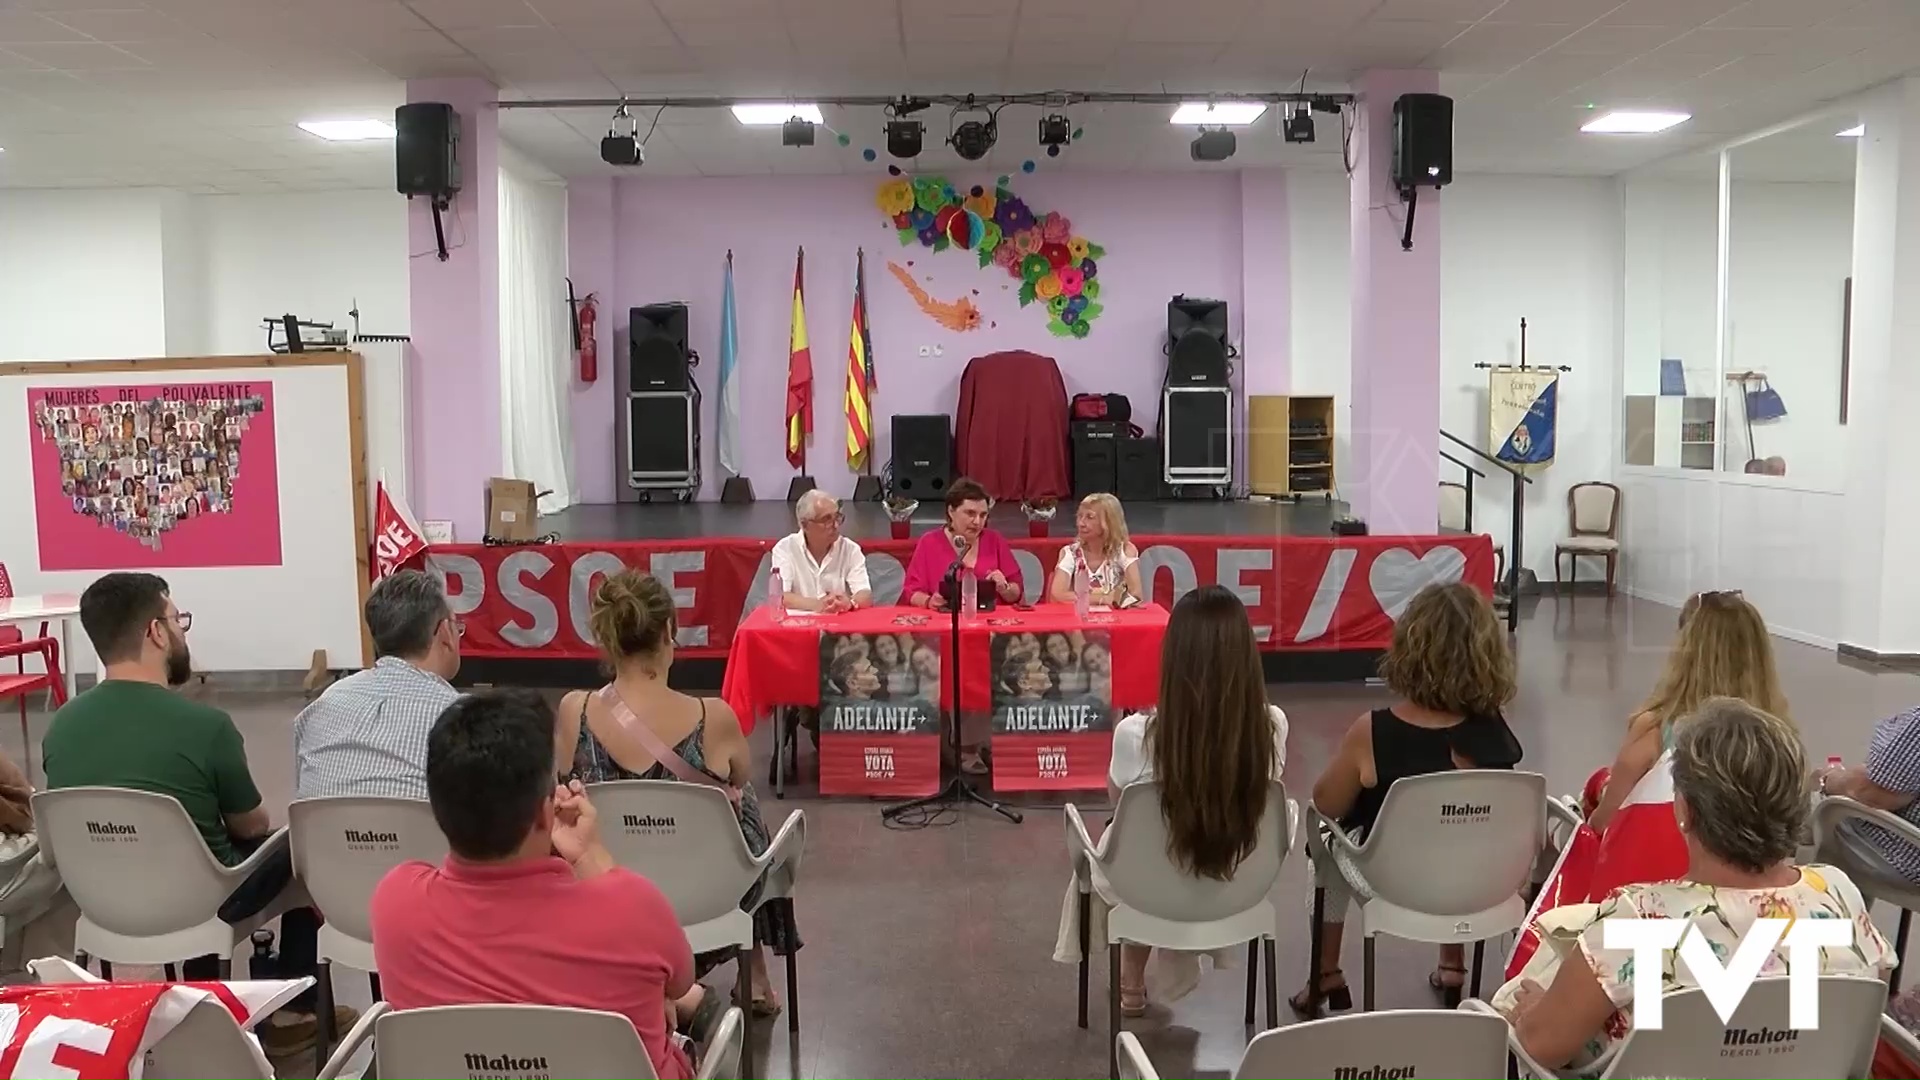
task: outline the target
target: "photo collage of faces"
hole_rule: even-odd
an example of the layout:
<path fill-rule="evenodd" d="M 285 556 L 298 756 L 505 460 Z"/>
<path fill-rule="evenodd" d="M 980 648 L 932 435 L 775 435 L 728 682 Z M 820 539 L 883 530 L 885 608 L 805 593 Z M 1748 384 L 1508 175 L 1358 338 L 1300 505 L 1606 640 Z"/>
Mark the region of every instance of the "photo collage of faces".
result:
<path fill-rule="evenodd" d="M 1106 633 L 1067 632 L 994 634 L 991 649 L 996 677 L 994 691 L 996 701 L 1005 698 L 1029 701 L 1111 701 L 1111 647 Z"/>
<path fill-rule="evenodd" d="M 160 399 L 56 405 L 43 400 L 34 405 L 34 421 L 41 437 L 54 443 L 60 452 L 61 490 L 75 513 L 93 518 L 100 527 L 118 532 L 158 551 L 161 536 L 184 519 L 230 512 L 240 469 L 240 445 L 252 419 L 264 410 L 264 399 L 258 395 L 232 398 Z"/>

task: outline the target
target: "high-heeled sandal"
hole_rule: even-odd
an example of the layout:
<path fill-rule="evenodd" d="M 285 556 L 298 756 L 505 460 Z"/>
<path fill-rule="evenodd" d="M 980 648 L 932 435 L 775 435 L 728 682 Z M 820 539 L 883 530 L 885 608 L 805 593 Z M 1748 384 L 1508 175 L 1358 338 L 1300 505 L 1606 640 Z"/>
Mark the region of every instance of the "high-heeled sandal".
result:
<path fill-rule="evenodd" d="M 1145 1015 L 1147 1009 L 1146 989 L 1144 983 L 1138 986 L 1129 986 L 1122 983 L 1119 992 L 1121 1014 L 1126 1017 L 1135 1018 Z"/>
<path fill-rule="evenodd" d="M 1288 1000 L 1289 1005 L 1295 1013 L 1303 1019 L 1313 1019 L 1320 1016 L 1323 1004 L 1328 1010 L 1337 1012 L 1350 1011 L 1353 1007 L 1352 995 L 1340 968 L 1320 973 L 1316 986 L 1305 989 Z M 1329 980 L 1337 980 L 1337 985 L 1329 985 Z"/>
<path fill-rule="evenodd" d="M 1440 964 L 1429 975 L 1429 987 L 1440 994 L 1447 1008 L 1457 1008 L 1461 1002 L 1467 974 L 1467 969 L 1463 966 Z M 1459 982 L 1452 982 L 1442 977 L 1447 974 L 1459 975 Z"/>

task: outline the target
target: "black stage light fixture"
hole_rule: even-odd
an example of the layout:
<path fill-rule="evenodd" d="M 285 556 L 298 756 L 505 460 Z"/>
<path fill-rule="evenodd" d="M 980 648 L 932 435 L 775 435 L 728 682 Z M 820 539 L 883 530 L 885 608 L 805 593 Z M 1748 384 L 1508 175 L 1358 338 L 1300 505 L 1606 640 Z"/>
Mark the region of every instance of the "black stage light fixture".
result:
<path fill-rule="evenodd" d="M 1193 161 L 1212 162 L 1224 161 L 1232 157 L 1237 148 L 1237 139 L 1235 133 L 1223 127 L 1215 130 L 1202 129 L 1191 144 L 1191 156 Z"/>
<path fill-rule="evenodd" d="M 922 151 L 925 125 L 918 121 L 901 119 L 887 121 L 885 128 L 886 142 L 888 153 L 897 158 L 910 159 L 918 156 Z"/>
<path fill-rule="evenodd" d="M 1070 119 L 1061 114 L 1055 113 L 1041 118 L 1038 124 L 1038 142 L 1044 147 L 1049 157 L 1058 157 L 1061 147 L 1070 143 L 1072 138 L 1072 127 Z"/>
<path fill-rule="evenodd" d="M 954 108 L 950 118 L 950 133 L 948 141 L 958 155 L 965 160 L 974 161 L 982 159 L 991 151 L 997 140 L 997 118 L 992 111 L 974 104 L 970 95 L 968 103 Z M 952 120 L 965 110 L 986 113 L 987 120 L 968 120 L 953 126 Z"/>
<path fill-rule="evenodd" d="M 1286 143 L 1311 143 L 1315 141 L 1315 127 L 1309 106 L 1305 102 L 1298 105 L 1290 107 L 1283 123 L 1283 136 Z"/>
<path fill-rule="evenodd" d="M 800 117 L 796 116 L 785 121 L 782 126 L 782 146 L 796 147 L 813 146 L 815 141 L 815 124 Z"/>
<path fill-rule="evenodd" d="M 639 135 L 637 118 L 632 117 L 624 104 L 617 108 L 612 119 L 609 132 L 601 141 L 601 156 L 605 163 L 618 166 L 637 166 L 644 163 L 644 146 Z"/>

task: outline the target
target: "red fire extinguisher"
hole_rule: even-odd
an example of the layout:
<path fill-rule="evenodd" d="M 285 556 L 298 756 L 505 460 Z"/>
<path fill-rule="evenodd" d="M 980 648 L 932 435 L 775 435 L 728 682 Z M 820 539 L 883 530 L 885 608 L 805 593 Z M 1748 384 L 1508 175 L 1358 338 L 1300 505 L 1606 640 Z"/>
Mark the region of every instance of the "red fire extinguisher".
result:
<path fill-rule="evenodd" d="M 597 380 L 596 300 L 595 294 L 590 294 L 581 301 L 578 317 L 579 323 L 579 368 L 581 382 L 590 384 Z"/>

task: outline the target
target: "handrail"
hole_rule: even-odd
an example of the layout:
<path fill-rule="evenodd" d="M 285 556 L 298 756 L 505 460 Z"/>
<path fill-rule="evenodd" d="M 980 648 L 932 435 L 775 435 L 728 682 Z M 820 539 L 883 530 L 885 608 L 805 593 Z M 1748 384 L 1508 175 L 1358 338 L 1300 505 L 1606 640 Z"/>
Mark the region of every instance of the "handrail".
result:
<path fill-rule="evenodd" d="M 1467 472 L 1482 479 L 1486 479 L 1487 475 L 1471 465 L 1453 456 L 1442 449 L 1439 455 L 1446 460 L 1460 467 Z"/>
<path fill-rule="evenodd" d="M 1496 466 L 1519 480 L 1529 484 L 1533 481 L 1518 469 L 1452 434 L 1444 429 L 1440 429 L 1438 434 L 1460 446 L 1482 459 Z"/>

